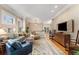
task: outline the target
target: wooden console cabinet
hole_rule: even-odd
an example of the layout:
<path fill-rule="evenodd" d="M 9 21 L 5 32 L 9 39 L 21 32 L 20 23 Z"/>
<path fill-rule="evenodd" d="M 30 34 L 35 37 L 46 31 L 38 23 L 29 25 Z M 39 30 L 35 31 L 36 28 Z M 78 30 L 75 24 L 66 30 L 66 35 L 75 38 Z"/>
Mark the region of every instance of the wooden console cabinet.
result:
<path fill-rule="evenodd" d="M 66 47 L 66 44 L 65 43 L 70 40 L 70 34 L 68 34 L 61 32 L 59 32 L 55 34 L 54 40 L 63 46 Z"/>

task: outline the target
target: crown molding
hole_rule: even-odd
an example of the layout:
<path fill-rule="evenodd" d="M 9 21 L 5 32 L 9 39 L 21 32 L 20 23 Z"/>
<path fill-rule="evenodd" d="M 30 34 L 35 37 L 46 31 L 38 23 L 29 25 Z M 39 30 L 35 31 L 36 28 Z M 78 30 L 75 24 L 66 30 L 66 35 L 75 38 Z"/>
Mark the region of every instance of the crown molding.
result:
<path fill-rule="evenodd" d="M 74 5 L 71 4 L 70 6 L 70 4 L 66 6 L 54 16 L 52 19 L 54 19 L 60 15 L 72 6 Z"/>
<path fill-rule="evenodd" d="M 1 4 L 0 7 L 1 9 L 8 12 L 14 16 L 19 17 L 24 17 L 21 15 L 13 9 L 9 7 L 9 6 L 5 4 Z"/>

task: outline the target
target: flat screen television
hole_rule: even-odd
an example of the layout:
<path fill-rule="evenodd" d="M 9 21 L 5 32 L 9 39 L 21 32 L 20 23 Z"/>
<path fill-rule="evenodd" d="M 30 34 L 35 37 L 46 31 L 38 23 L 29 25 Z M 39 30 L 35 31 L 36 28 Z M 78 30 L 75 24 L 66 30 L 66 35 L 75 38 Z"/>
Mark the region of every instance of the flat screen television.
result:
<path fill-rule="evenodd" d="M 63 22 L 63 23 L 58 24 L 58 30 L 61 31 L 67 31 L 67 22 Z"/>

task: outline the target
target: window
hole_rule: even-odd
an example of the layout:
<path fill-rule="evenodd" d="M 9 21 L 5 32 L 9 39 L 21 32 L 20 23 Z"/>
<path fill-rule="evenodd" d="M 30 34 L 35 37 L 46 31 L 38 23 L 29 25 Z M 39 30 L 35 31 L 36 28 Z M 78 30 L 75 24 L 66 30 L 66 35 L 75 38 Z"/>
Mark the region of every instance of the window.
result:
<path fill-rule="evenodd" d="M 4 16 L 4 24 L 13 24 L 13 17 L 9 16 Z"/>

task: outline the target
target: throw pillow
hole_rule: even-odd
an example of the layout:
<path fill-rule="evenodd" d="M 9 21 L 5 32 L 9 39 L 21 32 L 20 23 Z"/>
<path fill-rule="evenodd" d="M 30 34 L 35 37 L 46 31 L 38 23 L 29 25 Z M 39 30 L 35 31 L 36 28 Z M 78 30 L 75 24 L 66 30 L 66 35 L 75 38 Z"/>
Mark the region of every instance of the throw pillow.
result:
<path fill-rule="evenodd" d="M 22 41 L 21 44 L 25 44 L 26 42 L 27 41 Z"/>
<path fill-rule="evenodd" d="M 14 42 L 12 45 L 12 46 L 14 49 L 15 50 L 22 48 L 21 44 L 18 42 Z"/>

